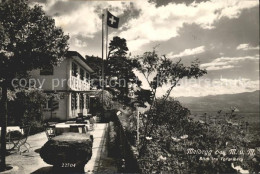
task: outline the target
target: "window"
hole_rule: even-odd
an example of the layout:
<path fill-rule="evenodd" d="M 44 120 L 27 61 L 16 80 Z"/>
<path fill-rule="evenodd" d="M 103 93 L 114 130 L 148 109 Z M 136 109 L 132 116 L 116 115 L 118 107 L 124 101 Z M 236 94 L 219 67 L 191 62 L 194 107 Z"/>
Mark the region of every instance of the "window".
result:
<path fill-rule="evenodd" d="M 52 65 L 48 65 L 50 66 L 47 66 L 41 69 L 40 71 L 40 75 L 53 75 L 53 69 L 54 69 Z"/>
<path fill-rule="evenodd" d="M 80 109 L 83 109 L 84 107 L 84 96 L 82 92 L 80 95 Z"/>
<path fill-rule="evenodd" d="M 83 69 L 81 67 L 80 69 L 80 79 L 83 80 L 84 80 L 84 76 L 85 74 Z"/>
<path fill-rule="evenodd" d="M 77 63 L 76 65 L 73 61 L 72 64 L 72 75 L 76 77 L 77 77 L 78 72 L 78 68 Z"/>
<path fill-rule="evenodd" d="M 85 100 L 85 108 L 88 109 L 89 109 L 89 96 L 88 95 L 84 96 L 86 97 Z"/>
<path fill-rule="evenodd" d="M 86 81 L 89 82 L 90 80 L 90 75 L 87 71 L 86 73 Z"/>
<path fill-rule="evenodd" d="M 77 94 L 76 93 L 72 93 L 71 96 L 71 108 L 72 110 L 77 109 Z"/>
<path fill-rule="evenodd" d="M 59 109 L 59 101 L 52 98 L 48 99 L 48 101 L 44 104 L 43 108 L 46 109 L 54 111 L 55 110 Z"/>

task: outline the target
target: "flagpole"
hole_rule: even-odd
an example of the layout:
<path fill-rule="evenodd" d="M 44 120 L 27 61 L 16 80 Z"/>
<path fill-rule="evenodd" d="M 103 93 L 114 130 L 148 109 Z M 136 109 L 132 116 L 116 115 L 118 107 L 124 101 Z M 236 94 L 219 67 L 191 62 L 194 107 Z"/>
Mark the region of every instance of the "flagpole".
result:
<path fill-rule="evenodd" d="M 106 39 L 106 48 L 105 52 L 106 56 L 106 62 L 104 66 L 104 74 L 106 74 L 106 72 L 108 61 L 108 56 L 107 52 L 108 48 L 108 27 L 107 22 L 108 14 L 107 16 L 108 12 L 108 9 L 106 9 L 106 14 L 104 15 L 106 15 L 105 19 L 106 29 L 106 37 L 105 35 Z"/>
<path fill-rule="evenodd" d="M 108 60 L 108 53 L 107 55 L 108 47 L 108 26 L 106 22 L 106 60 Z M 106 21 L 107 19 L 108 9 L 106 9 Z"/>
<path fill-rule="evenodd" d="M 104 28 L 104 14 L 102 10 L 102 84 L 101 82 L 102 88 L 102 118 L 104 118 L 104 30 L 103 32 Z"/>

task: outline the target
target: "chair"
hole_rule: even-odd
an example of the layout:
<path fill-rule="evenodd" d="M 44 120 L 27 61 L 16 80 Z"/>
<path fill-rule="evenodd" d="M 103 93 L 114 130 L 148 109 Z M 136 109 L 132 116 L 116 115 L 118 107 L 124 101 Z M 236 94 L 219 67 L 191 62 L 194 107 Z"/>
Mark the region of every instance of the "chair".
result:
<path fill-rule="evenodd" d="M 30 148 L 31 147 L 29 143 L 27 141 L 28 137 L 30 133 L 31 126 L 24 126 L 19 128 L 23 129 L 22 130 L 23 134 L 18 134 L 15 132 L 9 132 L 9 143 L 13 144 L 12 145 L 12 148 L 8 150 L 18 149 L 16 150 L 21 153 L 22 153 L 22 149 L 20 148 L 24 147 L 27 149 L 24 151 L 23 152 L 27 151 L 28 153 Z"/>
<path fill-rule="evenodd" d="M 45 125 L 45 132 L 48 139 L 49 140 L 56 136 L 55 128 L 55 124 L 49 124 Z"/>
<path fill-rule="evenodd" d="M 13 131 L 11 131 L 7 132 L 6 137 L 6 149 L 9 151 L 13 150 L 16 146 L 18 142 L 18 140 L 23 136 L 22 129 L 21 131 L 15 130 Z"/>
<path fill-rule="evenodd" d="M 82 133 L 86 133 L 85 125 L 70 125 L 70 132 Z"/>
<path fill-rule="evenodd" d="M 29 143 L 27 141 L 28 137 L 30 134 L 31 125 L 29 126 L 24 126 L 20 128 L 23 130 L 24 134 L 21 138 L 17 146 L 18 150 L 20 153 L 21 155 L 21 147 L 25 147 L 27 152 L 29 152 L 30 147 L 31 147 Z"/>
<path fill-rule="evenodd" d="M 90 126 L 93 131 L 94 129 L 95 122 L 96 122 L 94 117 L 92 116 L 91 115 L 89 122 L 90 122 Z"/>
<path fill-rule="evenodd" d="M 98 118 L 95 114 L 95 116 L 93 116 L 95 128 L 97 125 Z"/>

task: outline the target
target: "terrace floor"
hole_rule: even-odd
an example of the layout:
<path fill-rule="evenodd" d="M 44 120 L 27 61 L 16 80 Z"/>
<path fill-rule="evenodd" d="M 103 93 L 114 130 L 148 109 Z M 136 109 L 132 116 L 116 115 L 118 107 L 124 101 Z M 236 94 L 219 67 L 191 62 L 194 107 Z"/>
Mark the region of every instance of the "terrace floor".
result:
<path fill-rule="evenodd" d="M 28 137 L 28 141 L 31 146 L 30 151 L 22 154 L 16 153 L 10 155 L 6 157 L 6 161 L 7 165 L 14 167 L 10 170 L 2 173 L 9 174 L 17 173 L 22 174 L 27 174 L 31 173 L 35 174 L 42 173 L 52 173 L 52 166 L 44 162 L 41 158 L 39 154 L 40 148 L 47 142 L 47 138 L 45 132 L 42 132 Z M 85 173 L 107 172 L 111 173 L 112 172 L 117 172 L 115 160 L 111 159 L 106 156 L 107 152 L 106 144 L 107 130 L 108 125 L 105 123 L 97 123 L 95 129 L 91 132 L 94 138 L 92 156 L 91 160 L 86 164 L 85 169 Z"/>

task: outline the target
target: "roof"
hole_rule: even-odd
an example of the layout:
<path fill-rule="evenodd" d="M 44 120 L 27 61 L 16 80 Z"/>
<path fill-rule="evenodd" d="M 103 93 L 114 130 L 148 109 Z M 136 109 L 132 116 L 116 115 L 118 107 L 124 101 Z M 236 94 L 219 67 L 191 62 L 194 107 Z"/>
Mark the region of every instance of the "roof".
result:
<path fill-rule="evenodd" d="M 69 58 L 72 58 L 77 61 L 83 66 L 91 73 L 95 72 L 94 71 L 87 63 L 85 58 L 80 54 L 76 51 L 67 51 L 66 55 L 65 56 Z"/>

